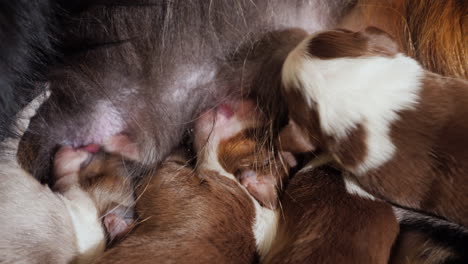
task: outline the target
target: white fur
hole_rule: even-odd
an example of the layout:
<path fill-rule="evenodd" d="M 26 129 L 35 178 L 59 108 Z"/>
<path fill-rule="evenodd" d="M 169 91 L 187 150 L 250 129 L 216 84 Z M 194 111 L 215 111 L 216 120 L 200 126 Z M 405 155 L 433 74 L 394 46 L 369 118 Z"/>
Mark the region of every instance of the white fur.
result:
<path fill-rule="evenodd" d="M 344 177 L 345 187 L 348 193 L 354 195 L 360 196 L 360 197 L 372 200 L 376 200 L 376 198 L 372 195 L 367 192 L 363 189 L 353 180 L 347 177 Z"/>
<path fill-rule="evenodd" d="M 238 182 L 235 176 L 225 171 L 221 165 L 218 160 L 218 147 L 223 139 L 225 139 L 237 134 L 245 128 L 249 123 L 241 121 L 237 115 L 234 115 L 231 120 L 226 121 L 225 118 L 215 114 L 212 112 L 209 114 L 213 116 L 214 127 L 208 126 L 196 127 L 196 130 L 210 130 L 203 132 L 209 134 L 209 140 L 206 142 L 196 142 L 197 148 L 203 148 L 203 150 L 196 150 L 200 153 L 202 153 L 201 159 L 204 160 L 200 163 L 203 169 L 215 171 L 228 178 Z M 203 136 L 195 135 L 196 139 Z M 219 134 L 218 130 L 223 131 Z M 202 133 L 201 131 L 196 133 Z"/>
<path fill-rule="evenodd" d="M 216 144 L 211 144 L 213 140 L 211 139 L 210 138 L 210 142 L 204 146 L 204 152 L 202 165 L 200 169 L 214 171 L 219 173 L 219 174 L 237 182 L 239 182 L 238 181 L 235 176 L 225 171 L 225 170 L 218 161 L 217 152 L 217 148 L 216 148 L 219 143 L 217 141 Z"/>
<path fill-rule="evenodd" d="M 273 210 L 261 206 L 256 199 L 249 195 L 253 201 L 255 208 L 255 221 L 253 227 L 253 231 L 255 238 L 258 252 L 261 257 L 266 256 L 270 249 L 276 237 L 278 225 L 279 217 L 279 212 L 277 209 Z"/>
<path fill-rule="evenodd" d="M 288 57 L 284 65 L 282 75 L 286 90 L 291 89 L 298 89 L 303 95 L 307 103 L 318 112 L 321 128 L 325 134 L 332 136 L 339 140 L 345 139 L 350 132 L 358 125 L 362 124 L 367 134 L 367 142 L 368 152 L 364 161 L 355 168 L 348 168 L 358 175 L 380 166 L 392 158 L 395 152 L 395 148 L 389 135 L 391 124 L 398 120 L 400 111 L 411 109 L 417 104 L 421 87 L 420 80 L 424 69 L 414 60 L 401 54 L 391 57 L 373 57 L 341 58 L 325 60 L 318 59 L 306 54 L 306 45 L 310 39 L 309 37 L 297 47 Z"/>
<path fill-rule="evenodd" d="M 46 92 L 36 98 L 17 115 L 16 130 L 18 137 L 10 138 L 1 143 L 4 150 L 1 154 L 0 161 L 0 192 L 3 200 L 0 212 L 0 218 L 2 225 L 0 232 L 1 240 L 0 244 L 2 258 L 15 259 L 14 263 L 37 263 L 50 258 L 57 262 L 67 263 L 72 260 L 78 260 L 78 263 L 88 263 L 98 254 L 104 251 L 105 239 L 102 227 L 94 204 L 86 193 L 76 186 L 67 194 L 75 199 L 69 200 L 53 192 L 46 186 L 42 185 L 19 165 L 17 159 L 18 144 L 20 137 L 25 131 L 29 123 L 30 118 L 35 114 L 37 109 L 48 97 L 50 93 Z"/>
<path fill-rule="evenodd" d="M 98 213 L 96 206 L 87 193 L 77 186 L 73 186 L 66 194 L 64 201 L 71 217 L 77 244 L 80 263 L 87 263 L 105 250 L 105 235 Z"/>
<path fill-rule="evenodd" d="M 256 242 L 257 249 L 260 255 L 261 256 L 265 256 L 269 251 L 276 236 L 279 214 L 278 210 L 272 210 L 261 206 L 259 203 L 235 177 L 235 176 L 225 171 L 223 167 L 219 164 L 216 150 L 206 149 L 204 159 L 202 163 L 203 165 L 203 169 L 216 171 L 221 175 L 235 181 L 245 192 L 252 200 L 255 210 L 255 219 L 252 228 Z M 213 145 L 218 146 L 216 139 L 210 138 L 210 143 L 205 147 L 209 148 L 213 146 Z"/>

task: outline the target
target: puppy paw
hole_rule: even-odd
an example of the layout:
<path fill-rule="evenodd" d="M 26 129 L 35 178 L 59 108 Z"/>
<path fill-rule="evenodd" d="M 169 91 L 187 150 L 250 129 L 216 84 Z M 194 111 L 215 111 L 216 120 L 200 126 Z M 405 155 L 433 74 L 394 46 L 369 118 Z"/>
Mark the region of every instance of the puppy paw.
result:
<path fill-rule="evenodd" d="M 78 175 L 81 168 L 83 163 L 84 164 L 91 158 L 91 154 L 83 149 L 74 149 L 68 146 L 60 148 L 56 154 L 54 160 L 54 164 L 53 173 L 55 178 L 55 182 L 54 189 L 60 192 L 63 192 L 68 189 L 72 186 L 78 183 L 79 179 Z"/>

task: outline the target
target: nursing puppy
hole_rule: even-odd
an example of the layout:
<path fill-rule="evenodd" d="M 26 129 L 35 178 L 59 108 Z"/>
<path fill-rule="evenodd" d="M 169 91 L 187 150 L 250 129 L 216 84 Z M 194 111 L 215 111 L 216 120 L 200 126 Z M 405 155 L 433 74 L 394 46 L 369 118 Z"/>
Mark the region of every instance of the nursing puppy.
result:
<path fill-rule="evenodd" d="M 276 211 L 261 206 L 260 202 L 271 208 L 276 207 L 277 192 L 286 176 L 288 165 L 280 163 L 278 155 L 266 151 L 265 146 L 261 144 L 253 131 L 257 127 L 263 125 L 264 119 L 251 101 L 234 101 L 205 112 L 196 122 L 194 140 L 198 159 L 196 170 L 190 168 L 184 155 L 174 154 L 164 161 L 158 169 L 145 176 L 146 181 L 137 190 L 138 201 L 136 207 L 141 222 L 127 238 L 103 256 L 98 263 L 190 263 L 194 261 L 202 263 L 251 263 L 257 261 L 259 255 L 265 255 L 274 238 L 276 227 L 277 215 Z"/>
<path fill-rule="evenodd" d="M 398 233 L 398 223 L 390 205 L 375 199 L 369 195 L 365 195 L 355 183 L 344 177 L 341 172 L 333 168 L 325 166 L 311 168 L 306 166 L 291 179 L 281 199 L 282 209 L 278 227 L 278 233 L 270 252 L 263 263 L 388 263 L 392 247 Z"/>
<path fill-rule="evenodd" d="M 264 133 L 267 128 L 266 116 L 249 99 L 240 101 L 231 101 L 203 113 L 195 125 L 194 145 L 198 152 L 198 170 L 213 170 L 227 177 L 238 180 L 262 206 L 271 209 L 276 209 L 278 204 L 278 192 L 287 180 L 287 173 L 289 168 L 296 165 L 296 159 L 289 152 L 278 152 L 269 147 L 268 140 Z"/>
<path fill-rule="evenodd" d="M 54 188 L 60 193 L 54 193 L 46 186 L 42 185 L 18 165 L 16 160 L 17 140 L 10 140 L 3 142 L 6 152 L 3 153 L 0 165 L 2 169 L 0 173 L 1 180 L 0 191 L 2 198 L 0 202 L 0 221 L 2 225 L 0 229 L 0 260 L 4 263 L 68 263 L 72 261 L 79 263 L 87 263 L 103 252 L 106 245 L 106 238 L 101 219 L 104 218 L 104 225 L 109 231 L 110 239 L 117 237 L 127 230 L 123 223 L 122 213 L 111 210 L 116 206 L 130 206 L 133 200 L 126 179 L 117 177 L 110 179 L 108 175 L 94 175 L 88 171 L 84 172 L 80 167 L 88 163 L 92 164 L 96 162 L 86 150 L 74 150 L 68 147 L 60 149 L 54 159 L 54 177 L 56 182 Z M 114 195 L 99 196 L 99 194 L 110 194 Z"/>
<path fill-rule="evenodd" d="M 247 47 L 239 57 L 240 61 L 245 61 L 258 39 L 268 32 L 296 27 L 303 28 L 311 32 L 334 25 L 345 9 L 351 5 L 349 0 L 307 0 L 284 1 L 278 0 L 192 1 L 178 0 L 174 1 L 144 0 L 88 0 L 90 6 L 72 14 L 66 25 L 65 35 L 67 56 L 62 60 L 63 64 L 52 69 L 48 77 L 52 93 L 50 99 L 41 108 L 28 129 L 21 146 L 34 154 L 28 159 L 22 160 L 22 164 L 36 177 L 43 182 L 49 182 L 50 162 L 57 145 L 70 145 L 76 148 L 90 144 L 101 144 L 104 139 L 121 132 L 129 134 L 139 146 L 144 164 L 156 164 L 163 160 L 172 149 L 180 143 L 185 131 L 202 111 L 219 103 L 232 95 L 253 88 L 231 83 L 231 78 L 237 78 L 241 75 L 219 70 L 223 67 L 232 69 L 229 59 L 243 46 Z M 285 39 L 277 46 L 270 46 L 270 51 L 281 46 L 290 39 Z M 241 64 L 236 66 L 240 72 L 243 68 Z"/>
<path fill-rule="evenodd" d="M 155 170 L 146 175 L 141 185 L 136 191 L 138 198 L 135 209 L 139 218 L 138 223 L 131 233 L 120 243 L 106 252 L 96 263 L 191 263 L 195 262 L 202 263 L 252 263 L 256 258 L 256 248 L 254 236 L 251 226 L 254 220 L 254 208 L 247 193 L 239 187 L 237 183 L 213 172 L 198 174 L 189 166 L 185 155 L 175 154 L 170 156 Z"/>
<path fill-rule="evenodd" d="M 426 71 L 414 60 L 400 53 L 397 45 L 388 34 L 372 27 L 360 32 L 337 30 L 324 32 L 309 36 L 289 54 L 282 71 L 283 91 L 287 99 L 291 117 L 312 145 L 331 154 L 333 160 L 346 170 L 354 174 L 358 184 L 375 196 L 401 205 L 422 210 L 444 217 L 453 222 L 468 226 L 468 186 L 465 175 L 468 171 L 468 165 L 465 161 L 468 157 L 467 146 L 463 137 L 468 131 L 466 119 L 468 98 L 468 85 L 466 81 L 448 78 Z"/>

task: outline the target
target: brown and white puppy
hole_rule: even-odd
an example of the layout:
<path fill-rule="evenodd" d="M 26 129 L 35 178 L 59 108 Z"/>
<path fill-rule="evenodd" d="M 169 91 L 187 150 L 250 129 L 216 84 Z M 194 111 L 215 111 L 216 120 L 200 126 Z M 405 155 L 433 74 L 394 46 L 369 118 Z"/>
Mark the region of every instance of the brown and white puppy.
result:
<path fill-rule="evenodd" d="M 468 147 L 464 138 L 468 128 L 466 117 L 468 113 L 468 85 L 467 81 L 448 78 L 425 71 L 416 61 L 399 52 L 398 46 L 389 35 L 378 29 L 371 27 L 361 32 L 337 30 L 318 33 L 307 38 L 290 53 L 284 64 L 282 74 L 283 90 L 288 102 L 290 115 L 313 145 L 328 152 L 341 167 L 354 174 L 357 182 L 369 192 L 376 196 L 404 206 L 420 209 L 446 218 L 451 221 L 468 226 L 468 186 L 465 175 L 468 171 Z"/>
<path fill-rule="evenodd" d="M 238 79 L 237 70 L 242 71 L 242 76 L 252 75 L 253 71 L 245 72 L 243 65 L 230 65 L 230 57 L 239 51 L 239 47 L 246 46 L 245 53 L 239 55 L 240 61 L 246 61 L 256 42 L 268 32 L 297 27 L 313 32 L 334 25 L 352 3 L 348 0 L 298 0 L 290 1 L 274 0 L 192 1 L 178 0 L 169 2 L 156 0 L 86 0 L 81 2 L 64 23 L 64 46 L 67 56 L 47 75 L 52 93 L 50 99 L 42 106 L 25 135 L 22 146 L 32 151 L 32 157 L 22 161 L 31 173 L 45 183 L 49 183 L 50 161 L 57 145 L 69 145 L 79 147 L 91 144 L 101 144 L 104 139 L 119 133 L 128 133 L 139 146 L 144 163 L 157 165 L 180 143 L 186 130 L 201 112 L 222 102 L 226 97 L 237 96 L 248 88 L 245 82 L 240 85 L 233 85 L 232 79 Z M 277 45 L 270 45 L 269 50 L 274 51 Z M 231 70 L 220 71 L 223 66 Z"/>
<path fill-rule="evenodd" d="M 272 154 L 255 131 L 264 131 L 260 128 L 266 124 L 265 117 L 257 110 L 253 102 L 245 100 L 222 105 L 213 110 L 205 112 L 197 122 L 195 128 L 195 146 L 198 151 L 199 165 L 197 170 L 212 170 L 232 179 L 234 175 L 255 199 L 256 219 L 270 219 L 276 222 L 257 221 L 253 227 L 259 250 L 260 256 L 265 263 L 306 263 L 310 262 L 329 263 L 388 263 L 392 246 L 398 233 L 398 225 L 391 206 L 381 201 L 377 201 L 370 196 L 364 198 L 353 192 L 356 184 L 346 179 L 336 170 L 324 168 L 314 170 L 313 164 L 307 166 L 289 183 L 282 200 L 281 215 L 276 219 L 280 212 L 275 212 L 275 219 L 268 215 L 265 206 L 273 209 L 272 202 L 278 200 L 278 192 L 286 179 L 288 167 L 295 165 L 295 159 L 288 152 L 280 152 L 276 155 Z M 259 244 L 263 239 L 265 227 L 269 227 L 270 236 L 274 238 L 270 253 L 270 244 Z M 279 222 L 279 235 L 275 237 L 277 222 Z M 283 165 L 280 160 L 278 154 L 285 160 Z M 290 137 L 294 137 L 293 133 L 298 131 L 291 131 Z M 264 206 L 259 208 L 256 201 Z M 289 143 L 283 140 L 283 144 Z"/>
<path fill-rule="evenodd" d="M 107 241 L 114 243 L 128 233 L 133 225 L 134 215 L 134 199 L 133 194 L 134 192 L 132 180 L 129 176 L 133 174 L 131 170 L 133 165 L 130 161 L 134 160 L 135 146 L 130 143 L 125 136 L 117 135 L 107 140 L 101 151 L 98 147 L 91 145 L 83 149 L 74 150 L 68 147 L 62 148 L 56 155 L 55 168 L 57 180 L 54 187 L 66 195 L 63 191 L 69 189 L 70 180 L 87 194 L 93 202 L 102 223 L 105 228 L 107 236 Z M 62 165 L 67 165 L 66 171 L 70 170 L 67 164 L 63 164 L 63 156 L 71 158 L 70 162 L 77 163 L 77 158 L 83 157 L 77 171 L 74 171 L 75 175 L 63 173 Z M 106 152 L 112 150 L 113 154 Z M 58 176 L 57 170 L 61 171 Z"/>
<path fill-rule="evenodd" d="M 306 167 L 297 173 L 290 181 L 282 197 L 282 214 L 279 221 L 277 237 L 264 263 L 371 263 L 388 263 L 392 247 L 398 233 L 398 224 L 390 205 L 369 197 L 364 197 L 352 192 L 353 183 L 346 180 L 340 171 L 330 167 L 324 166 L 310 169 Z"/>
<path fill-rule="evenodd" d="M 138 198 L 135 209 L 139 217 L 139 222 L 130 234 L 120 243 L 106 252 L 96 263 L 250 263 L 254 262 L 257 257 L 254 235 L 251 227 L 254 217 L 255 210 L 247 193 L 239 187 L 236 182 L 212 172 L 205 172 L 199 175 L 189 166 L 185 155 L 173 154 L 166 159 L 156 170 L 151 171 L 145 176 L 144 181 L 136 191 Z"/>
<path fill-rule="evenodd" d="M 108 209 L 116 204 L 126 203 L 128 193 L 124 182 L 120 179 L 119 191 L 104 182 L 110 179 L 105 175 L 98 175 L 92 179 L 81 179 L 80 166 L 89 158 L 90 154 L 83 150 L 74 150 L 65 146 L 58 152 L 54 160 L 54 175 L 57 179 L 55 187 L 61 194 L 52 192 L 47 186 L 42 185 L 34 178 L 20 167 L 16 160 L 17 140 L 2 142 L 12 152 L 2 154 L 0 178 L 1 176 L 0 192 L 2 196 L 0 210 L 0 259 L 2 263 L 67 263 L 71 262 L 84 263 L 89 262 L 104 251 L 106 244 L 105 232 L 102 225 L 101 217 L 103 217 L 105 224 L 112 232 L 111 236 L 116 236 L 122 228 L 121 222 L 115 220 L 116 214 L 105 215 L 109 212 L 101 209 Z M 110 193 L 114 193 L 112 197 L 96 197 L 96 193 Z M 87 183 L 86 187 L 79 183 Z"/>
<path fill-rule="evenodd" d="M 265 117 L 256 107 L 253 101 L 248 100 L 234 101 L 223 104 L 212 110 L 206 111 L 197 121 L 195 127 L 195 137 L 194 144 L 197 151 L 198 162 L 197 171 L 214 171 L 225 177 L 239 182 L 252 197 L 252 202 L 255 208 L 255 221 L 252 226 L 257 244 L 258 250 L 261 257 L 267 253 L 275 236 L 279 212 L 277 208 L 278 204 L 278 193 L 286 181 L 289 168 L 296 165 L 295 159 L 289 152 L 276 152 L 269 148 L 267 143 L 262 140 L 266 135 L 259 135 L 267 124 Z"/>
<path fill-rule="evenodd" d="M 194 143 L 198 153 L 199 169 L 216 171 L 233 179 L 237 179 L 262 206 L 271 209 L 276 209 L 278 202 L 278 192 L 286 178 L 288 168 L 295 165 L 295 159 L 291 154 L 286 152 L 276 153 L 269 147 L 266 136 L 260 134 L 265 131 L 267 123 L 266 118 L 255 105 L 253 101 L 247 100 L 239 100 L 222 104 L 211 110 L 204 112 L 195 124 L 195 138 Z"/>
<path fill-rule="evenodd" d="M 276 162 L 279 157 L 267 151 L 258 139 L 254 129 L 263 125 L 265 120 L 251 101 L 235 101 L 223 104 L 215 109 L 206 111 L 196 122 L 194 139 L 198 160 L 195 171 L 189 166 L 186 158 L 176 154 L 171 156 L 156 170 L 145 176 L 146 181 L 137 190 L 138 199 L 136 209 L 141 221 L 130 235 L 118 245 L 103 256 L 98 263 L 191 263 L 195 261 L 201 263 L 252 263 L 258 259 L 258 254 L 265 255 L 274 238 L 278 213 L 270 208 L 276 207 L 277 193 L 281 181 L 285 178 L 288 165 Z"/>

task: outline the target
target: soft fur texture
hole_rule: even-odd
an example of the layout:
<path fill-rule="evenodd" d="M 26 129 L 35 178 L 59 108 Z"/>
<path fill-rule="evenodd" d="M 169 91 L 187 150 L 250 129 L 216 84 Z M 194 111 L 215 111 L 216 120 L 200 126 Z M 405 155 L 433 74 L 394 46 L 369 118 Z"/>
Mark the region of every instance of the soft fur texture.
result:
<path fill-rule="evenodd" d="M 68 27 L 66 39 L 70 53 L 64 60 L 65 64 L 50 74 L 51 98 L 41 108 L 37 117 L 33 120 L 21 148 L 32 154 L 22 160 L 22 164 L 37 177 L 48 182 L 49 159 L 57 145 L 66 144 L 77 146 L 101 142 L 106 136 L 123 131 L 129 134 L 140 146 L 145 164 L 157 164 L 181 139 L 190 122 L 202 111 L 223 101 L 233 93 L 237 94 L 259 89 L 269 90 L 268 86 L 258 87 L 253 84 L 261 64 L 271 58 L 265 49 L 261 58 L 251 52 L 257 49 L 258 40 L 264 38 L 270 31 L 299 27 L 312 31 L 332 26 L 343 11 L 349 6 L 348 1 L 298 0 L 292 2 L 259 0 L 255 1 L 183 1 L 120 1 L 113 3 L 106 1 L 99 5 L 94 5 L 74 15 Z M 287 33 L 283 33 L 279 41 L 272 41 L 266 46 L 270 51 L 292 47 L 288 42 L 297 43 L 295 38 L 291 39 Z M 244 73 L 245 67 L 254 68 Z"/>
<path fill-rule="evenodd" d="M 372 27 L 360 32 L 344 30 L 328 31 L 309 37 L 292 52 L 285 63 L 283 72 L 284 92 L 287 97 L 292 118 L 306 133 L 306 137 L 318 147 L 330 153 L 342 168 L 355 174 L 357 182 L 372 194 L 401 205 L 427 211 L 446 218 L 461 225 L 468 226 L 468 206 L 466 176 L 468 166 L 465 162 L 467 155 L 464 136 L 468 130 L 466 119 L 468 94 L 468 81 L 448 78 L 426 71 L 413 59 L 400 53 L 393 39 L 381 30 Z M 318 48 L 317 43 L 328 44 L 325 48 Z M 345 70 L 350 63 L 354 65 L 351 69 Z M 323 67 L 324 63 L 335 67 Z"/>
<path fill-rule="evenodd" d="M 419 264 L 454 263 L 467 263 L 468 259 L 468 255 L 465 248 L 468 244 L 468 229 L 439 218 L 400 208 L 394 208 L 394 211 L 397 216 L 400 223 L 400 234 L 393 248 L 391 264 L 408 264 L 415 263 Z"/>
<path fill-rule="evenodd" d="M 352 193 L 347 192 L 343 176 L 341 172 L 330 167 L 322 166 L 312 170 L 308 169 L 299 171 L 290 182 L 282 198 L 283 211 L 280 219 L 277 238 L 273 244 L 271 251 L 265 259 L 265 263 L 383 263 L 388 263 L 392 246 L 398 233 L 398 224 L 390 206 L 384 202 L 371 199 Z"/>
<path fill-rule="evenodd" d="M 15 114 L 19 111 L 21 107 L 34 98 L 34 94 L 37 95 L 41 85 L 36 82 L 44 78 L 44 67 L 52 52 L 52 41 L 51 36 L 54 25 L 54 5 L 47 0 L 23 0 L 15 1 L 1 0 L 0 5 L 0 39 L 2 39 L 0 46 L 0 139 L 14 135 L 13 130 L 10 126 L 15 119 Z"/>
<path fill-rule="evenodd" d="M 25 167 L 44 182 L 49 182 L 50 162 L 58 145 L 69 144 L 81 146 L 91 143 L 99 143 L 108 136 L 122 131 L 129 132 L 136 141 L 147 147 L 142 154 L 147 163 L 157 163 L 179 142 L 188 123 L 205 108 L 219 103 L 232 93 L 252 93 L 258 95 L 267 108 L 276 114 L 284 114 L 276 94 L 282 63 L 288 52 L 307 35 L 305 31 L 288 29 L 299 26 L 309 33 L 334 25 L 351 1 L 342 0 L 328 1 L 242 1 L 162 1 L 91 0 L 82 2 L 66 1 L 63 6 L 73 12 L 64 25 L 66 36 L 64 63 L 51 73 L 53 96 L 36 117 L 22 145 L 21 161 Z M 63 39 L 53 32 L 57 11 L 55 2 L 42 0 L 20 1 L 0 1 L 0 36 L 3 41 L 0 46 L 0 136 L 15 134 L 9 125 L 15 112 L 43 86 L 35 81 L 43 81 L 42 74 L 52 53 L 51 42 Z M 423 65 L 442 73 L 466 77 L 466 66 L 461 59 L 466 52 L 463 48 L 463 26 L 462 15 L 467 6 L 464 1 L 441 1 L 436 4 L 410 0 L 402 2 L 404 17 L 399 29 L 408 27 L 401 39 L 412 38 L 407 44 L 406 50 L 422 61 Z M 9 171 L 4 165 L 1 173 L 20 176 L 26 173 L 20 169 Z M 26 200 L 39 201 L 32 191 L 24 195 Z M 55 246 L 53 239 L 43 241 Z M 371 1 L 360 1 L 364 6 Z M 439 18 L 439 9 L 445 10 Z M 434 21 L 439 22 L 439 26 L 434 26 Z"/>
<path fill-rule="evenodd" d="M 133 207 L 133 202 L 131 184 L 123 178 L 121 174 L 107 174 L 105 169 L 100 169 L 98 174 L 92 174 L 89 170 L 89 166 L 96 167 L 94 159 L 90 159 L 89 164 L 86 163 L 91 154 L 83 150 L 74 150 L 69 147 L 65 147 L 58 151 L 54 159 L 54 170 L 53 174 L 56 179 L 53 192 L 48 186 L 42 185 L 31 175 L 19 166 L 16 156 L 19 140 L 15 137 L 9 137 L 1 143 L 4 151 L 0 157 L 0 179 L 1 207 L 0 221 L 3 225 L 0 229 L 0 259 L 2 263 L 88 263 L 104 252 L 106 241 L 102 220 L 111 234 L 111 239 L 126 230 L 112 230 L 113 224 L 107 224 L 105 220 L 108 216 L 118 206 Z M 40 95 L 17 116 L 16 133 L 22 134 L 35 110 L 42 101 L 46 100 L 46 95 Z M 108 166 L 115 166 L 111 160 L 106 160 Z"/>

